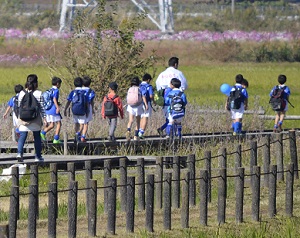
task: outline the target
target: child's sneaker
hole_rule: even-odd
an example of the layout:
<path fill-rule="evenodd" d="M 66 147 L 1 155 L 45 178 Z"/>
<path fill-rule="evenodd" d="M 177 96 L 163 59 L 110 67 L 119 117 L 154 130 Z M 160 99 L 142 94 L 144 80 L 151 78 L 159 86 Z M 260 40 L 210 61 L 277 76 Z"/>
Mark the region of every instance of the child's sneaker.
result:
<path fill-rule="evenodd" d="M 134 140 L 133 138 L 134 141 L 139 141 L 140 138 L 138 136 L 134 136 Z"/>
<path fill-rule="evenodd" d="M 44 142 L 46 139 L 46 138 L 44 134 L 42 133 L 40 133 L 41 138 Z"/>
<path fill-rule="evenodd" d="M 139 132 L 138 135 L 139 139 L 144 139 L 144 135 L 143 134 Z"/>
<path fill-rule="evenodd" d="M 59 140 L 54 139 L 53 142 L 53 144 L 60 144 L 62 142 L 58 139 Z"/>
<path fill-rule="evenodd" d="M 282 130 L 282 126 L 283 125 L 279 124 L 277 130 L 279 132 L 283 131 Z"/>
<path fill-rule="evenodd" d="M 35 157 L 35 162 L 44 162 L 44 158 L 42 157 Z"/>
<path fill-rule="evenodd" d="M 127 141 L 130 141 L 131 139 L 130 135 L 130 131 L 127 131 L 125 135 Z"/>
<path fill-rule="evenodd" d="M 21 153 L 18 153 L 16 157 L 18 161 L 19 162 L 23 162 L 23 157 Z"/>
<path fill-rule="evenodd" d="M 81 137 L 80 141 L 84 143 L 86 142 L 86 139 L 83 137 Z"/>

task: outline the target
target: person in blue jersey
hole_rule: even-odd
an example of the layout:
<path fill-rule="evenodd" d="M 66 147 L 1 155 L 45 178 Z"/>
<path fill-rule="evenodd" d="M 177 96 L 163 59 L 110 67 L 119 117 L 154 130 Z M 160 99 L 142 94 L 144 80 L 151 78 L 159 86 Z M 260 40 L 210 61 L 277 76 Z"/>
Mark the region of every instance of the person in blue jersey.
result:
<path fill-rule="evenodd" d="M 20 135 L 18 126 L 17 125 L 18 117 L 17 113 L 18 101 L 17 102 L 19 94 L 24 88 L 22 85 L 18 84 L 19 85 L 15 85 L 14 89 L 15 93 L 15 96 L 11 97 L 7 104 L 7 107 L 5 112 L 3 116 L 3 119 L 6 119 L 7 117 L 7 115 L 9 115 L 12 109 L 12 113 L 13 125 L 15 127 L 15 131 L 16 139 L 18 139 Z"/>
<path fill-rule="evenodd" d="M 273 131 L 276 132 L 281 132 L 282 130 L 282 126 L 284 119 L 285 116 L 288 109 L 288 107 L 289 97 L 291 93 L 289 87 L 285 85 L 287 79 L 286 75 L 279 75 L 278 78 L 278 82 L 279 84 L 273 87 L 269 95 L 272 97 L 274 90 L 279 89 L 283 89 L 283 98 L 285 105 L 282 110 L 276 111 L 276 113 Z"/>
<path fill-rule="evenodd" d="M 248 95 L 246 87 L 245 87 L 241 84 L 245 82 L 244 81 L 243 75 L 239 74 L 235 76 L 235 84 L 232 88 L 230 94 L 230 95 L 235 94 L 240 94 L 238 106 L 234 105 L 236 106 L 230 105 L 229 101 L 231 96 L 229 96 L 227 101 L 225 107 L 230 110 L 232 121 L 233 136 L 234 135 L 240 135 L 242 131 L 242 120 L 244 112 L 248 107 Z"/>
<path fill-rule="evenodd" d="M 55 130 L 53 142 L 54 144 L 58 144 L 61 143 L 60 138 L 60 132 L 62 124 L 61 122 L 62 118 L 60 111 L 60 105 L 58 101 L 59 99 L 59 88 L 61 87 L 62 81 L 59 77 L 54 76 L 52 79 L 52 86 L 51 91 L 53 103 L 51 107 L 47 110 L 45 110 L 46 116 L 47 126 L 42 130 L 40 135 L 41 135 L 42 140 L 46 141 L 46 133 L 55 128 Z"/>
<path fill-rule="evenodd" d="M 172 90 L 165 96 L 166 98 L 167 112 L 169 122 L 166 128 L 166 138 L 172 137 L 174 135 L 179 138 L 182 138 L 182 120 L 185 115 L 185 108 L 187 104 L 187 100 L 186 96 L 183 91 L 180 90 L 181 85 L 181 81 L 180 80 L 176 78 L 172 78 L 170 83 L 170 87 Z"/>
<path fill-rule="evenodd" d="M 82 79 L 83 86 L 82 89 L 86 91 L 88 99 L 88 112 L 86 116 L 86 122 L 84 125 L 81 137 L 81 141 L 84 142 L 86 141 L 86 135 L 88 130 L 88 126 L 89 122 L 93 120 L 93 115 L 95 114 L 94 109 L 94 103 L 95 95 L 95 91 L 90 88 L 90 85 L 92 81 L 90 77 L 88 76 L 84 76 Z"/>
<path fill-rule="evenodd" d="M 144 104 L 143 107 L 143 113 L 141 114 L 141 118 L 139 131 L 138 135 L 140 139 L 144 139 L 144 133 L 146 129 L 149 118 L 152 114 L 152 104 L 154 96 L 153 88 L 151 84 L 150 83 L 152 79 L 151 75 L 147 73 L 143 75 L 142 82 L 140 85 L 140 88 L 142 96 L 147 98 L 146 99 L 147 105 L 147 110 Z"/>

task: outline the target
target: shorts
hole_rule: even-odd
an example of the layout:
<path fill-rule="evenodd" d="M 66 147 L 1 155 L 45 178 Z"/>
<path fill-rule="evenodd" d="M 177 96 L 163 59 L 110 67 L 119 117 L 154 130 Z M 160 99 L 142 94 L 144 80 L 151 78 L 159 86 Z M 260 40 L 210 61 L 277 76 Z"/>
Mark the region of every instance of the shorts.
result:
<path fill-rule="evenodd" d="M 152 109 L 151 104 L 152 103 L 148 102 L 148 110 L 145 110 L 145 106 L 143 104 L 143 113 L 141 115 L 142 119 L 144 117 L 150 117 L 152 114 Z"/>
<path fill-rule="evenodd" d="M 74 123 L 85 124 L 87 123 L 87 119 L 86 115 L 73 115 L 73 119 Z"/>
<path fill-rule="evenodd" d="M 244 112 L 244 104 L 242 103 L 240 108 L 238 109 L 231 109 L 231 117 L 233 120 L 238 119 L 242 119 Z"/>
<path fill-rule="evenodd" d="M 168 117 L 167 117 L 169 121 L 169 123 L 174 124 L 172 123 L 176 124 L 181 123 L 184 117 L 179 118 L 175 119 L 174 120 L 172 116 L 169 112 L 168 115 Z"/>
<path fill-rule="evenodd" d="M 127 112 L 128 112 L 134 116 L 139 116 L 143 114 L 143 104 L 140 105 L 136 107 L 133 107 L 129 105 L 127 105 Z"/>
<path fill-rule="evenodd" d="M 62 119 L 60 115 L 47 115 L 46 113 L 46 121 L 49 122 L 57 122 L 62 120 L 60 119 Z"/>

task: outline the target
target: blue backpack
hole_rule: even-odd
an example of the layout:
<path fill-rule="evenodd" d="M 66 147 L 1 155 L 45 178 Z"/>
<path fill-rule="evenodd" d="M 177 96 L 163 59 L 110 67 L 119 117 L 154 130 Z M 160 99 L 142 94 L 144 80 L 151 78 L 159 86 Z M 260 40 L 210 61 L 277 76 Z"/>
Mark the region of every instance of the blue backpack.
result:
<path fill-rule="evenodd" d="M 173 119 L 177 119 L 183 117 L 184 117 L 185 113 L 185 106 L 182 98 L 181 97 L 183 93 L 184 92 L 180 92 L 180 93 L 173 95 L 171 95 L 167 96 L 171 98 L 170 108 L 170 112 L 172 116 Z"/>
<path fill-rule="evenodd" d="M 74 90 L 73 92 L 72 107 L 72 111 L 73 115 L 83 116 L 88 114 L 88 103 L 87 92 L 84 90 Z"/>
<path fill-rule="evenodd" d="M 44 100 L 44 101 L 43 105 L 45 110 L 49 110 L 53 105 L 54 104 L 53 99 L 53 92 L 54 92 L 52 88 L 50 89 L 49 89 L 44 92 L 43 92 L 42 96 Z"/>

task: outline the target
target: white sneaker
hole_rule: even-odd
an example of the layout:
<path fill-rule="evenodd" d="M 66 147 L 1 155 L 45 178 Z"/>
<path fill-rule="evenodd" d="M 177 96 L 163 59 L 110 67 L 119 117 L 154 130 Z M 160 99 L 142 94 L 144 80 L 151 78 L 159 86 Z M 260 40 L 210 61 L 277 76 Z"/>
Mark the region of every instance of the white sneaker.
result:
<path fill-rule="evenodd" d="M 21 153 L 17 153 L 16 159 L 17 157 L 18 162 L 23 162 L 23 157 Z"/>
<path fill-rule="evenodd" d="M 35 162 L 44 162 L 44 158 L 43 157 L 37 158 L 39 157 L 35 157 Z"/>
<path fill-rule="evenodd" d="M 138 136 L 134 136 L 134 141 L 139 141 L 140 138 Z"/>

